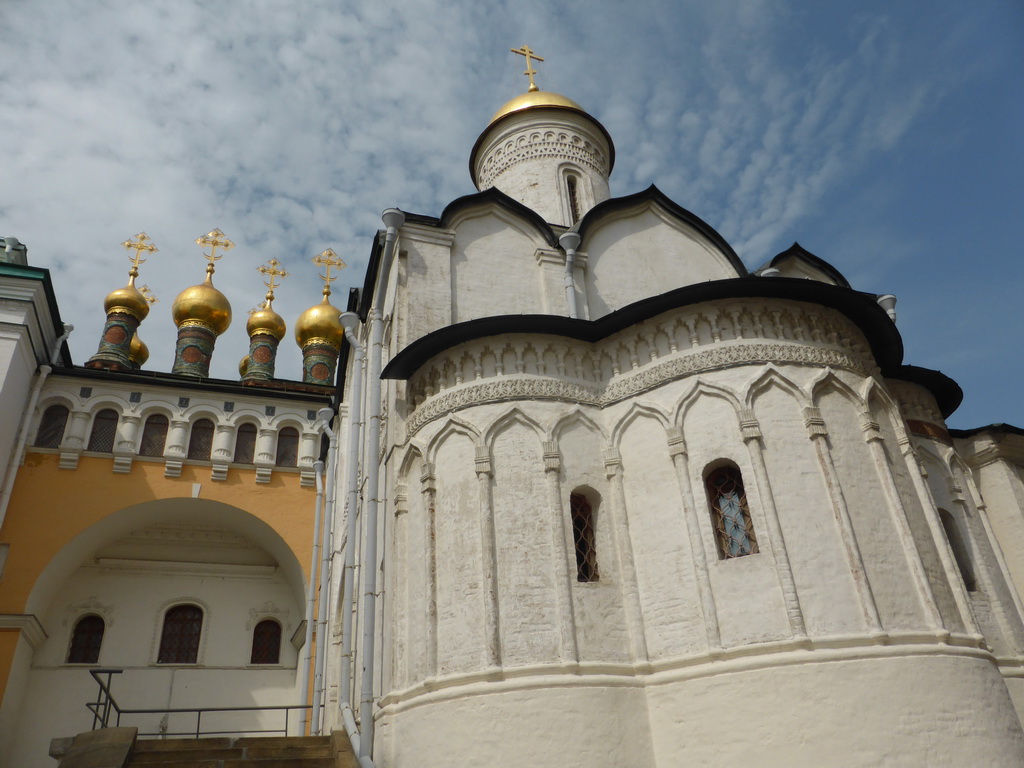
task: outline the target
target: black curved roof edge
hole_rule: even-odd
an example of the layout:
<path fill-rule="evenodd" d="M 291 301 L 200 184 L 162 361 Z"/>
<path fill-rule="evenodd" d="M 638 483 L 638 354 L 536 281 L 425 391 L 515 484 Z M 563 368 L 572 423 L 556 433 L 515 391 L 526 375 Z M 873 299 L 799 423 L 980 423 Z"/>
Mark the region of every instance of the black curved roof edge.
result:
<path fill-rule="evenodd" d="M 359 296 L 357 312 L 362 322 L 366 321 L 372 300 L 376 281 L 382 255 L 385 231 L 378 230 L 373 240 L 362 289 Z"/>
<path fill-rule="evenodd" d="M 823 272 L 841 286 L 847 288 L 851 287 L 845 276 L 829 263 L 803 248 L 798 242 L 794 241 L 793 245 L 778 254 L 758 270 L 770 267 L 775 267 L 777 262 L 788 257 L 794 257 L 807 263 Z"/>
<path fill-rule="evenodd" d="M 817 304 L 838 310 L 856 324 L 866 336 L 875 359 L 885 375 L 894 375 L 902 370 L 903 345 L 898 330 L 878 304 L 874 295 L 808 280 L 782 277 L 766 278 L 747 276 L 690 285 L 633 303 L 596 320 L 587 320 L 549 315 L 506 315 L 475 319 L 442 328 L 416 340 L 392 358 L 382 373 L 382 379 L 407 379 L 431 358 L 457 344 L 485 337 L 521 333 L 534 333 L 571 338 L 588 342 L 598 341 L 630 326 L 670 310 L 707 301 L 740 298 L 780 298 Z"/>
<path fill-rule="evenodd" d="M 997 423 L 985 426 L 967 429 L 963 430 L 959 429 L 950 429 L 949 432 L 952 437 L 959 438 L 967 438 L 985 432 L 996 432 L 1024 436 L 1024 429 L 1013 425 L 1002 423 Z"/>
<path fill-rule="evenodd" d="M 890 371 L 883 371 L 886 378 L 896 379 L 919 385 L 930 391 L 936 399 L 939 406 L 942 417 L 947 418 L 958 408 L 963 399 L 963 392 L 961 388 L 953 379 L 939 371 L 912 365 L 901 365 Z"/>
<path fill-rule="evenodd" d="M 550 247 L 558 247 L 558 238 L 550 225 L 536 212 L 493 186 L 483 191 L 459 197 L 448 204 L 444 209 L 438 221 L 440 226 L 447 228 L 455 214 L 463 209 L 485 204 L 493 204 L 501 207 L 532 224 L 544 238 Z"/>
<path fill-rule="evenodd" d="M 589 229 L 593 228 L 607 213 L 634 207 L 645 202 L 655 202 L 677 219 L 691 226 L 702 234 L 724 253 L 740 277 L 749 276 L 749 272 L 730 244 L 710 225 L 695 214 L 679 205 L 664 194 L 656 185 L 652 184 L 644 190 L 630 195 L 608 199 L 594 206 L 574 227 L 585 241 Z"/>
<path fill-rule="evenodd" d="M 556 105 L 536 105 L 507 113 L 497 120 L 488 124 L 476 140 L 469 155 L 468 163 L 470 176 L 473 184 L 478 185 L 474 167 L 474 160 L 478 151 L 486 136 L 497 126 L 505 122 L 515 115 L 519 115 L 525 112 L 546 109 L 573 112 L 588 118 L 600 131 L 608 142 L 609 148 L 609 176 L 613 170 L 615 162 L 615 145 L 609 133 L 601 122 L 584 110 L 566 106 Z"/>

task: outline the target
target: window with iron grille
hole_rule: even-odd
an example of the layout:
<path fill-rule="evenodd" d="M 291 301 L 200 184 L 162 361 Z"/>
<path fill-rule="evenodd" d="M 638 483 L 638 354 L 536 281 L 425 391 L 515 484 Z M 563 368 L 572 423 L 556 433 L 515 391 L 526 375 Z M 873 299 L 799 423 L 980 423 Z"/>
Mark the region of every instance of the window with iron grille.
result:
<path fill-rule="evenodd" d="M 257 433 L 257 427 L 253 424 L 247 423 L 239 426 L 237 431 L 234 456 L 233 461 L 239 464 L 253 464 L 254 462 Z"/>
<path fill-rule="evenodd" d="M 977 590 L 976 580 L 970 555 L 959 524 L 947 510 L 939 508 L 938 513 L 946 536 L 949 542 L 957 565 L 967 590 L 972 592 Z"/>
<path fill-rule="evenodd" d="M 281 640 L 281 625 L 273 619 L 266 619 L 259 622 L 254 629 L 250 664 L 275 664 L 279 663 Z"/>
<path fill-rule="evenodd" d="M 745 494 L 741 473 L 738 467 L 733 464 L 727 464 L 716 468 L 707 474 L 705 482 L 720 558 L 725 559 L 739 557 L 757 553 L 758 549 Z"/>
<path fill-rule="evenodd" d="M 67 663 L 97 663 L 105 628 L 105 623 L 99 615 L 88 615 L 81 618 L 76 624 L 73 630 L 67 658 Z"/>
<path fill-rule="evenodd" d="M 119 417 L 117 411 L 110 409 L 105 409 L 98 412 L 94 419 L 87 450 L 92 451 L 109 453 L 113 451 Z"/>
<path fill-rule="evenodd" d="M 578 191 L 577 187 L 578 183 L 576 176 L 569 174 L 566 178 L 568 197 L 572 222 L 576 222 L 580 216 L 580 211 L 578 199 Z"/>
<path fill-rule="evenodd" d="M 197 660 L 203 617 L 203 610 L 195 605 L 183 604 L 172 607 L 165 613 L 157 662 L 167 664 L 195 664 Z"/>
<path fill-rule="evenodd" d="M 163 456 L 168 429 L 168 418 L 161 414 L 153 414 L 147 418 L 144 426 L 142 438 L 140 443 L 139 454 L 143 456 Z"/>
<path fill-rule="evenodd" d="M 199 419 L 193 424 L 190 437 L 188 452 L 188 458 L 198 460 L 209 460 L 211 456 L 214 432 L 214 425 L 212 421 L 208 419 Z"/>
<path fill-rule="evenodd" d="M 276 465 L 283 467 L 293 467 L 297 466 L 299 437 L 298 432 L 295 428 L 287 427 L 279 431 L 278 438 L 276 460 Z"/>
<path fill-rule="evenodd" d="M 570 511 L 573 532 L 578 582 L 597 582 L 599 577 L 597 559 L 595 528 L 595 517 L 592 506 L 587 496 L 579 492 L 572 492 L 570 496 Z"/>
<path fill-rule="evenodd" d="M 43 414 L 36 436 L 35 446 L 45 448 L 58 448 L 62 441 L 69 414 L 69 409 L 62 405 L 51 405 Z"/>

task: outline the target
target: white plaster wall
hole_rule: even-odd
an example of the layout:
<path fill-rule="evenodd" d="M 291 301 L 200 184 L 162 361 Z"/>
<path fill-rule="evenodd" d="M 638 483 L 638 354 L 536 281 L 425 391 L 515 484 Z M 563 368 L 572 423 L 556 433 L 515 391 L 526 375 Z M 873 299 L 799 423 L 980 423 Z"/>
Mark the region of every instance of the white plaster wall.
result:
<path fill-rule="evenodd" d="M 0 489 L 7 480 L 6 475 L 23 413 L 26 406 L 36 364 L 32 354 L 27 330 L 16 328 L 0 328 L 0 412 L 5 415 L 0 421 Z"/>

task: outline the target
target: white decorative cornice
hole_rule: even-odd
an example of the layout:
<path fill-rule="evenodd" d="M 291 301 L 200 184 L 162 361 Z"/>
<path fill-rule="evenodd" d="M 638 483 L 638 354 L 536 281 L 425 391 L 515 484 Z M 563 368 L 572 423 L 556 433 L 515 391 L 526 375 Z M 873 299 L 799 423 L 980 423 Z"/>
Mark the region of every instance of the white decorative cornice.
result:
<path fill-rule="evenodd" d="M 35 614 L 0 614 L 0 630 L 19 630 L 33 650 L 37 648 L 46 640 L 48 636 Z"/>

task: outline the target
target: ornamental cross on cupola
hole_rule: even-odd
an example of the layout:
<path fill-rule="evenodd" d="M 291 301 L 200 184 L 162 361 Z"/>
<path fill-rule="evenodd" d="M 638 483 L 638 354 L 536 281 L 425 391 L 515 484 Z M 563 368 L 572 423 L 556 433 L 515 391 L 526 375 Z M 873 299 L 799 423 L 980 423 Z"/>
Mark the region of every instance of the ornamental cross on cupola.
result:
<path fill-rule="evenodd" d="M 218 248 L 225 252 L 233 248 L 235 244 L 226 237 L 222 231 L 218 229 L 214 229 L 205 235 L 196 239 L 195 242 L 202 247 L 207 246 L 211 247 L 210 253 L 203 252 L 204 257 L 209 261 L 206 271 L 208 275 L 212 275 L 215 269 L 214 262 L 222 258 L 223 254 L 217 256 L 216 252 Z"/>
<path fill-rule="evenodd" d="M 142 285 L 138 290 L 143 296 L 147 302 L 147 303 L 151 305 L 155 303 L 159 300 L 152 292 L 148 285 Z"/>
<path fill-rule="evenodd" d="M 284 278 L 289 274 L 284 270 L 280 261 L 275 258 L 272 258 L 264 265 L 257 267 L 257 271 L 261 273 L 264 277 L 263 283 L 268 289 L 265 299 L 264 307 L 269 309 L 274 298 L 274 289 L 278 284 L 274 278 Z"/>
<path fill-rule="evenodd" d="M 330 296 L 331 292 L 329 284 L 337 278 L 331 275 L 331 268 L 334 267 L 340 270 L 348 266 L 330 247 L 318 255 L 312 258 L 312 262 L 318 266 L 324 267 L 325 273 L 318 276 L 324 281 L 324 286 L 323 293 L 325 297 Z"/>
<path fill-rule="evenodd" d="M 134 279 L 139 275 L 138 266 L 147 260 L 141 257 L 143 253 L 150 254 L 157 252 L 158 250 L 144 231 L 135 236 L 134 240 L 130 239 L 123 242 L 122 245 L 125 249 L 135 251 L 135 254 L 128 256 L 132 262 L 132 266 L 129 273 L 129 284 L 134 286 Z"/>
<path fill-rule="evenodd" d="M 545 61 L 542 57 L 536 55 L 525 43 L 520 49 L 510 49 L 512 53 L 524 56 L 526 60 L 526 69 L 523 74 L 529 76 L 529 83 L 528 92 L 535 92 L 539 90 L 534 79 L 536 72 L 532 67 L 532 61 Z"/>

